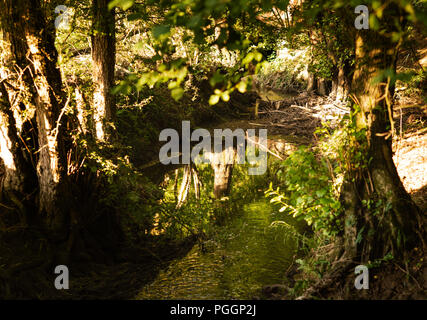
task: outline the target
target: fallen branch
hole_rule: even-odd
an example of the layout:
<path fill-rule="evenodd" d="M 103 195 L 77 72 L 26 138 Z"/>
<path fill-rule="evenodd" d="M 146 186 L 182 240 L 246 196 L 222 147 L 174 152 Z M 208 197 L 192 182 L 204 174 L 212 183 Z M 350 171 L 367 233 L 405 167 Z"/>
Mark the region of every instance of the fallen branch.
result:
<path fill-rule="evenodd" d="M 270 150 L 266 147 L 257 142 L 254 142 L 256 141 L 250 139 L 247 132 L 246 133 L 246 139 L 256 145 L 257 145 L 265 151 L 269 153 L 279 159 L 283 161 L 284 159 L 279 155 L 278 155 Z"/>

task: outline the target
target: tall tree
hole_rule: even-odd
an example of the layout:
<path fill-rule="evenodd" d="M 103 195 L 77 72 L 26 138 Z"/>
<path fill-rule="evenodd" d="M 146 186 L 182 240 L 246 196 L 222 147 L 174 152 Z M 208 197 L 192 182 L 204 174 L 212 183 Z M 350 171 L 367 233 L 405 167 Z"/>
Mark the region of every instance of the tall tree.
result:
<path fill-rule="evenodd" d="M 98 140 L 104 140 L 107 132 L 106 122 L 114 120 L 115 110 L 115 102 L 114 95 L 110 94 L 114 84 L 114 77 L 116 53 L 115 34 L 115 9 L 108 10 L 108 0 L 93 0 L 92 5 L 93 14 L 92 37 L 92 55 L 94 91 L 93 101 L 94 107 L 94 117 L 95 135 Z"/>
<path fill-rule="evenodd" d="M 396 65 L 399 43 L 392 40 L 392 35 L 399 32 L 405 14 L 399 5 L 399 1 L 384 3 L 384 17 L 381 21 L 381 27 L 368 30 L 358 30 L 356 37 L 356 69 L 352 82 L 351 91 L 356 102 L 354 106 L 357 119 L 356 125 L 359 132 L 365 131 L 367 144 L 359 150 L 366 155 L 366 162 L 364 166 L 352 172 L 344 186 L 343 199 L 346 209 L 346 228 L 345 232 L 346 250 L 351 257 L 360 257 L 362 261 L 366 261 L 383 257 L 386 253 L 391 252 L 396 256 L 401 255 L 414 245 L 422 243 L 425 233 L 425 222 L 419 210 L 405 190 L 399 177 L 392 157 L 393 111 L 393 98 L 394 87 L 392 78 L 396 71 Z M 382 203 L 383 212 L 379 214 L 372 211 L 368 205 L 369 201 Z M 356 241 L 358 235 L 361 241 Z"/>
<path fill-rule="evenodd" d="M 0 156 L 3 162 L 4 168 L 3 177 L 1 183 L 1 192 L 8 197 L 22 197 L 22 195 L 30 193 L 34 187 L 34 178 L 32 170 L 32 165 L 28 156 L 25 151 L 25 146 L 19 136 L 14 115 L 7 88 L 7 79 L 0 79 Z"/>
<path fill-rule="evenodd" d="M 23 70 L 28 68 L 31 72 L 31 78 L 27 77 L 24 79 L 32 94 L 32 98 L 35 104 L 39 148 L 38 152 L 37 175 L 39 188 L 38 201 L 40 213 L 49 228 L 58 231 L 64 227 L 65 221 L 65 214 L 61 207 L 61 190 L 66 178 L 66 158 L 65 149 L 66 137 L 64 125 L 66 118 L 63 111 L 64 105 L 61 76 L 57 66 L 57 53 L 54 43 L 54 38 L 47 26 L 46 19 L 39 0 L 21 0 L 15 1 L 3 0 L 3 6 L 10 9 L 12 19 L 6 20 L 10 23 L 3 23 L 2 28 L 5 34 L 13 35 L 17 28 L 24 32 L 16 37 L 9 37 L 12 41 L 12 47 L 18 47 L 22 50 L 11 50 L 19 69 Z M 27 48 L 24 60 L 22 55 Z"/>
<path fill-rule="evenodd" d="M 0 18 L 0 29 L 2 30 L 4 42 L 2 46 L 3 52 L 0 70 L 0 119 L 1 123 L 0 142 L 0 156 L 3 161 L 4 168 L 4 174 L 1 185 L 1 191 L 7 197 L 12 196 L 11 192 L 16 194 L 17 197 L 22 198 L 22 195 L 31 193 L 36 187 L 35 172 L 32 172 L 34 168 L 28 146 L 23 144 L 26 139 L 25 132 L 19 131 L 17 122 L 22 122 L 22 119 L 15 120 L 15 116 L 19 116 L 19 110 L 23 105 L 23 101 L 26 96 L 25 91 L 29 89 L 26 84 L 31 81 L 31 70 L 22 66 L 30 64 L 26 57 L 28 48 L 23 27 L 15 21 L 16 15 L 11 1 L 6 1 L 2 0 L 0 3 L 0 11 L 3 13 Z M 21 123 L 21 128 L 26 125 Z"/>

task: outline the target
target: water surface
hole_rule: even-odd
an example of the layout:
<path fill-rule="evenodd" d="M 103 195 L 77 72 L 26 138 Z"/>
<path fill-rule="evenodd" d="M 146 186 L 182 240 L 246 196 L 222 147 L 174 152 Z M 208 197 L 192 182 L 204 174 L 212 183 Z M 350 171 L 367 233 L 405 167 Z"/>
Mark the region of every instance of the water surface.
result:
<path fill-rule="evenodd" d="M 173 262 L 166 269 L 161 271 L 155 281 L 143 288 L 135 299 L 250 299 L 258 297 L 263 286 L 274 284 L 287 284 L 286 273 L 295 258 L 296 250 L 296 241 L 286 228 L 271 227 L 272 222 L 279 219 L 295 225 L 293 220 L 277 212 L 277 208 L 273 207 L 266 199 L 261 198 L 243 206 L 240 213 L 225 226 L 218 227 L 210 239 L 194 247 L 184 258 Z"/>

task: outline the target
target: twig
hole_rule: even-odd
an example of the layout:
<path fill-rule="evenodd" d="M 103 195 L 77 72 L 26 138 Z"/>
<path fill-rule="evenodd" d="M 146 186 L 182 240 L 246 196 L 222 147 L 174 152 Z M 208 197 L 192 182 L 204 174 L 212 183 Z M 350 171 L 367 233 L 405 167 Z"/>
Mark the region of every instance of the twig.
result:
<path fill-rule="evenodd" d="M 5 208 L 10 210 L 14 210 L 15 208 L 7 206 L 1 203 L 0 202 L 0 206 L 4 207 Z"/>
<path fill-rule="evenodd" d="M 55 140 L 56 142 L 59 130 L 60 122 L 63 115 L 68 107 L 68 106 L 70 99 L 70 94 L 69 94 L 66 102 L 58 118 L 56 128 L 54 129 L 55 131 Z"/>
<path fill-rule="evenodd" d="M 263 124 L 253 123 L 249 122 L 248 124 L 252 125 L 265 127 L 267 125 Z"/>
<path fill-rule="evenodd" d="M 412 278 L 421 290 L 422 289 L 423 289 L 418 282 L 414 276 L 413 276 L 407 271 L 400 267 L 397 263 L 393 262 L 399 269 L 407 275 L 411 277 L 412 277 Z"/>
<path fill-rule="evenodd" d="M 262 148 L 267 152 L 271 154 L 277 158 L 283 161 L 284 159 L 278 155 L 269 150 L 268 148 L 255 141 L 250 139 L 247 132 L 246 133 L 246 139 L 249 141 Z"/>
<path fill-rule="evenodd" d="M 313 110 L 308 108 L 296 105 L 291 105 L 290 107 L 298 108 L 308 111 L 312 112 Z"/>

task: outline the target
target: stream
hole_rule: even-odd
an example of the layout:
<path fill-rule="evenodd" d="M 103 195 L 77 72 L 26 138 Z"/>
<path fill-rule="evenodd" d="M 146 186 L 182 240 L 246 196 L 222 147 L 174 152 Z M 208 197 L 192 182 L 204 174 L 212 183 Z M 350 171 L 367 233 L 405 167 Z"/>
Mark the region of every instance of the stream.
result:
<path fill-rule="evenodd" d="M 261 197 L 241 207 L 241 212 L 226 226 L 218 227 L 218 231 L 208 240 L 201 245 L 195 245 L 189 253 L 183 258 L 172 262 L 167 269 L 161 271 L 155 280 L 141 290 L 135 299 L 250 299 L 259 297 L 263 286 L 275 284 L 287 284 L 286 273 L 295 258 L 297 248 L 295 239 L 286 230 L 278 230 L 270 224 L 276 220 L 287 220 L 288 223 L 297 227 L 298 223 L 288 216 L 281 216 L 268 200 Z"/>
<path fill-rule="evenodd" d="M 256 299 L 262 297 L 262 288 L 271 285 L 288 285 L 287 273 L 295 264 L 298 248 L 295 233 L 302 233 L 304 225 L 285 213 L 280 213 L 277 207 L 270 203 L 269 199 L 265 198 L 263 193 L 268 187 L 268 183 L 263 190 L 254 191 L 254 197 L 249 202 L 243 202 L 226 224 L 222 226 L 216 226 L 209 239 L 195 245 L 184 258 L 175 260 L 165 269 L 161 270 L 154 281 L 142 288 L 134 299 L 140 300 L 149 299 L 166 300 L 176 299 L 183 300 L 198 299 L 202 300 L 209 299 L 223 300 L 238 299 Z M 268 147 L 278 153 L 283 154 L 294 150 L 295 142 L 287 136 L 279 135 L 275 136 L 269 135 L 268 140 Z M 260 128 L 255 124 L 251 123 L 246 120 L 238 121 L 233 120 L 228 123 L 222 123 L 219 127 L 228 128 Z M 265 123 L 260 126 L 265 128 Z"/>

